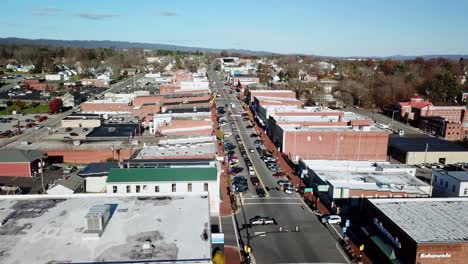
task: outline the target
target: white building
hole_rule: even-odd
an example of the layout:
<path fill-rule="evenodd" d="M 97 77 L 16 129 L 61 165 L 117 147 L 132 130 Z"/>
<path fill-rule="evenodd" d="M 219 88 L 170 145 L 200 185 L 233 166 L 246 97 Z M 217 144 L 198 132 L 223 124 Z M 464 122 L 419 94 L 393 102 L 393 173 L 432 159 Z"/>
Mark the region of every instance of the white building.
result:
<path fill-rule="evenodd" d="M 220 192 L 219 189 L 219 173 L 217 168 L 213 167 L 211 168 L 140 168 L 110 169 L 107 181 L 107 193 L 142 193 L 181 194 L 191 194 L 189 193 L 200 194 L 208 192 L 210 203 L 210 211 L 212 215 L 219 215 Z"/>
<path fill-rule="evenodd" d="M 432 177 L 433 197 L 468 197 L 468 171 L 453 171 L 437 170 L 433 170 Z"/>
<path fill-rule="evenodd" d="M 209 82 L 205 81 L 198 81 L 200 82 L 194 81 L 182 81 L 180 84 L 181 89 L 179 89 L 183 91 L 186 90 L 205 90 L 209 91 Z"/>
<path fill-rule="evenodd" d="M 123 195 L 113 194 L 37 195 L 6 195 L 0 197 L 0 229 L 2 233 L 0 247 L 1 263 L 185 263 L 210 264 L 212 259 L 211 232 L 208 200 L 206 198 L 207 193 L 199 194 L 194 193 L 185 195 L 163 194 L 127 194 Z"/>
<path fill-rule="evenodd" d="M 45 77 L 46 81 L 64 81 L 64 75 L 60 74 L 46 74 Z"/>

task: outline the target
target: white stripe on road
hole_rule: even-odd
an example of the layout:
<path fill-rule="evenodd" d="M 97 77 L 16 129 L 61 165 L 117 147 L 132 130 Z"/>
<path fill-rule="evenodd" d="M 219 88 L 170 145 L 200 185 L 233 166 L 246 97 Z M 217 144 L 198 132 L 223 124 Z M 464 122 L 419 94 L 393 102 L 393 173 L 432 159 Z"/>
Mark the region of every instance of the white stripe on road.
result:
<path fill-rule="evenodd" d="M 264 237 L 266 236 L 266 232 L 255 232 L 255 234 L 254 232 L 255 236 L 259 236 Z"/>
<path fill-rule="evenodd" d="M 233 225 L 235 233 L 236 238 L 237 248 L 241 249 L 240 248 L 239 241 L 239 237 L 237 231 L 237 229 L 234 218 L 234 214 L 231 214 Z"/>

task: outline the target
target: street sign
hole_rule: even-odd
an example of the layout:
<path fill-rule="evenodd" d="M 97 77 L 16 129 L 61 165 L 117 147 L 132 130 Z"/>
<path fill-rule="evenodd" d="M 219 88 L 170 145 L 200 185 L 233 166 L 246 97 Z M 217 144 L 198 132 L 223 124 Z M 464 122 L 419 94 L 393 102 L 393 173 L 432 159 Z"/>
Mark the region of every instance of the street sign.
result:
<path fill-rule="evenodd" d="M 304 193 L 312 193 L 313 192 L 313 188 L 305 188 L 304 191 Z"/>
<path fill-rule="evenodd" d="M 329 188 L 329 185 L 317 185 L 317 188 L 319 192 L 327 192 Z"/>
<path fill-rule="evenodd" d="M 345 223 L 345 226 L 348 227 L 350 226 L 350 221 L 348 218 Z"/>

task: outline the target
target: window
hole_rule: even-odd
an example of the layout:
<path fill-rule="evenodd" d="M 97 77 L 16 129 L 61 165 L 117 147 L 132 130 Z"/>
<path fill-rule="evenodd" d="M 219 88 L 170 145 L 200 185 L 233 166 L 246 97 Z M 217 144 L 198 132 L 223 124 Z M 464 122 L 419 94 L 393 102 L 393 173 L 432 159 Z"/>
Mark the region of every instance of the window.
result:
<path fill-rule="evenodd" d="M 126 192 L 129 193 L 131 192 L 131 187 L 132 186 L 128 185 L 126 187 Z"/>
<path fill-rule="evenodd" d="M 192 192 L 192 183 L 188 183 L 187 190 L 188 188 L 188 192 Z"/>
<path fill-rule="evenodd" d="M 441 178 L 440 180 L 440 185 L 444 184 L 443 183 L 443 180 Z"/>
<path fill-rule="evenodd" d="M 208 183 L 204 183 L 204 191 L 207 192 L 208 192 Z"/>
<path fill-rule="evenodd" d="M 172 192 L 176 192 L 176 184 L 172 184 Z"/>
<path fill-rule="evenodd" d="M 452 192 L 455 192 L 455 188 L 456 188 L 454 184 L 452 187 Z"/>
<path fill-rule="evenodd" d="M 435 176 L 434 179 L 435 182 L 437 182 L 437 176 Z"/>
<path fill-rule="evenodd" d="M 464 195 L 468 195 L 468 188 L 465 188 L 464 191 Z"/>
<path fill-rule="evenodd" d="M 147 191 L 148 190 L 148 186 L 147 185 L 143 185 L 143 191 Z"/>
<path fill-rule="evenodd" d="M 156 193 L 160 192 L 159 191 L 159 186 L 155 186 L 154 188 Z"/>
<path fill-rule="evenodd" d="M 140 193 L 141 186 L 140 185 L 136 185 L 136 193 Z"/>
<path fill-rule="evenodd" d="M 113 193 L 117 193 L 118 187 L 117 186 L 113 186 Z"/>
<path fill-rule="evenodd" d="M 448 181 L 446 181 L 445 184 L 445 188 L 448 188 Z"/>

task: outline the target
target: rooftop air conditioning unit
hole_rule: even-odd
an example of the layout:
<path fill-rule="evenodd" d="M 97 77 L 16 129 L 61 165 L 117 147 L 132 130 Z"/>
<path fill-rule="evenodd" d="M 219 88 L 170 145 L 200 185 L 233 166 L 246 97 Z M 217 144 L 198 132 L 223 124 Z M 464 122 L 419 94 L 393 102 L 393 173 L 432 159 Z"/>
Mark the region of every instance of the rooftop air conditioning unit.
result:
<path fill-rule="evenodd" d="M 84 234 L 90 235 L 87 237 L 99 238 L 103 232 L 105 227 L 108 222 L 110 218 L 111 205 L 106 204 L 104 205 L 95 205 L 91 207 L 85 217 L 86 221 L 86 228 Z"/>

